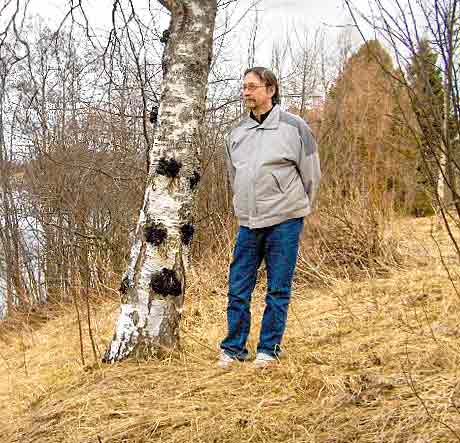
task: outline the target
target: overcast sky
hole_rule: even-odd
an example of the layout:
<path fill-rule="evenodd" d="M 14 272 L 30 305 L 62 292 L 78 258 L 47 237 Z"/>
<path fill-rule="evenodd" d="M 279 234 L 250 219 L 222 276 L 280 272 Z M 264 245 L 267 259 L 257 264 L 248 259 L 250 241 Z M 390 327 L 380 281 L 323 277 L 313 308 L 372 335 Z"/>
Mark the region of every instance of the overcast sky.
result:
<path fill-rule="evenodd" d="M 256 62 L 263 64 L 269 63 L 271 51 L 274 42 L 280 42 L 288 36 L 293 37 L 293 30 L 294 26 L 299 32 L 308 31 L 311 35 L 319 28 L 325 29 L 332 34 L 342 31 L 344 25 L 351 24 L 351 20 L 343 4 L 343 0 L 262 0 L 258 8 L 258 14 L 260 25 L 257 41 Z M 242 32 L 241 48 L 247 40 L 246 33 Z M 354 2 L 364 7 L 368 0 L 359 0 Z M 248 17 L 248 21 L 254 20 L 255 13 L 251 12 Z M 246 25 L 246 29 L 250 26 Z"/>
<path fill-rule="evenodd" d="M 264 0 L 260 6 L 266 16 L 267 24 L 274 26 L 279 26 L 281 21 L 287 23 L 293 21 L 302 22 L 308 25 L 317 25 L 321 23 L 326 23 L 332 25 L 338 25 L 348 21 L 348 14 L 345 13 L 342 0 L 318 0 L 314 1 L 296 0 Z"/>
<path fill-rule="evenodd" d="M 344 18 L 344 11 L 343 0 L 261 0 L 257 7 L 261 10 L 266 17 L 272 24 L 279 25 L 278 18 L 282 21 L 289 20 L 293 18 L 312 23 L 317 23 L 322 21 L 337 24 Z M 57 14 L 69 5 L 70 2 L 65 0 L 31 0 L 34 10 L 44 16 L 50 16 L 51 20 L 57 18 Z M 113 0 L 87 0 L 82 2 L 85 9 L 95 12 L 90 19 L 97 21 L 106 18 L 110 21 L 111 7 Z M 244 8 L 251 4 L 253 0 L 239 0 L 239 7 Z M 367 4 L 367 0 L 354 0 L 355 4 L 364 8 Z M 136 0 L 134 3 L 136 7 L 143 4 L 147 4 L 147 0 Z M 5 1 L 0 0 L 0 5 Z"/>
<path fill-rule="evenodd" d="M 342 25 L 350 21 L 344 7 L 344 0 L 261 0 L 257 7 L 259 11 L 259 16 L 264 26 L 272 32 L 276 33 L 281 31 L 284 27 L 293 23 L 302 23 L 311 27 L 315 27 L 323 23 L 330 25 Z M 110 22 L 113 0 L 83 0 L 81 5 L 89 12 L 88 16 L 93 25 L 107 26 Z M 52 22 L 57 21 L 64 11 L 68 9 L 70 0 L 31 0 L 31 10 Z M 239 0 L 238 7 L 244 11 L 254 0 Z M 366 9 L 367 0 L 354 0 L 354 4 Z M 141 7 L 148 4 L 147 0 L 134 0 L 135 7 Z M 155 8 L 155 0 L 150 2 Z M 5 1 L 0 0 L 0 5 Z M 162 8 L 158 5 L 158 9 Z"/>
<path fill-rule="evenodd" d="M 279 41 L 293 34 L 293 27 L 301 31 L 306 30 L 313 32 L 320 27 L 328 30 L 329 34 L 338 33 L 343 30 L 344 25 L 351 24 L 351 20 L 342 0 L 261 0 L 257 6 L 259 25 L 256 42 L 256 63 L 263 64 L 269 64 L 273 42 Z M 64 13 L 69 7 L 70 0 L 31 0 L 30 11 L 41 16 L 53 29 L 62 19 Z M 113 0 L 81 0 L 93 29 L 109 29 L 111 22 L 111 15 Z M 248 42 L 250 30 L 255 17 L 255 11 L 251 11 L 239 25 L 234 37 L 234 56 L 244 64 L 247 60 Z M 233 16 L 234 22 L 252 4 L 254 0 L 240 0 Z M 135 0 L 134 3 L 140 13 L 148 4 L 148 0 Z M 165 27 L 167 18 L 163 8 L 155 0 L 151 0 L 152 7 L 163 11 L 163 20 Z M 353 0 L 354 4 L 363 10 L 367 9 L 368 0 Z M 355 30 L 355 40 L 360 43 L 360 38 Z M 0 0 L 0 4 L 5 0 Z M 163 27 L 163 22 L 159 27 Z"/>

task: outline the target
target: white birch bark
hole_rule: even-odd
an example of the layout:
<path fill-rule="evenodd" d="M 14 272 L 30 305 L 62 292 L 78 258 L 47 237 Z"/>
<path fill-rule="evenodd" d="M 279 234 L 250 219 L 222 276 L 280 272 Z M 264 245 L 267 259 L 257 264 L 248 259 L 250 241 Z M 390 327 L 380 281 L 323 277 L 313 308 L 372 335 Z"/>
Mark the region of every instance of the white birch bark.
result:
<path fill-rule="evenodd" d="M 437 192 L 439 200 L 443 204 L 447 203 L 446 193 L 445 192 L 446 188 L 445 179 L 447 176 L 447 158 L 445 152 L 445 146 L 444 142 L 441 142 L 442 148 L 439 154 L 439 166 L 440 166 L 438 175 L 437 180 Z"/>
<path fill-rule="evenodd" d="M 159 0 L 171 13 L 168 41 L 165 46 L 164 63 L 164 74 L 155 140 L 149 155 L 149 175 L 127 272 L 123 280 L 121 310 L 115 329 L 114 335 L 104 357 L 104 362 L 114 362 L 128 357 L 143 358 L 176 348 L 179 343 L 179 322 L 184 297 L 190 242 L 193 231 L 192 208 L 194 190 L 199 179 L 199 166 L 197 154 L 197 135 L 204 114 L 209 68 L 211 60 L 214 24 L 217 7 L 216 0 Z"/>
<path fill-rule="evenodd" d="M 444 85 L 442 127 L 442 132 L 441 147 L 439 155 L 439 171 L 437 185 L 437 189 L 439 200 L 442 205 L 449 206 L 452 195 L 451 191 L 455 189 L 453 181 L 453 174 L 451 174 L 451 157 L 449 137 L 450 137 L 449 130 L 450 103 L 451 97 L 451 87 L 453 55 L 452 28 L 449 33 L 447 54 L 449 55 L 445 62 Z M 453 24 L 449 16 L 449 25 Z"/>

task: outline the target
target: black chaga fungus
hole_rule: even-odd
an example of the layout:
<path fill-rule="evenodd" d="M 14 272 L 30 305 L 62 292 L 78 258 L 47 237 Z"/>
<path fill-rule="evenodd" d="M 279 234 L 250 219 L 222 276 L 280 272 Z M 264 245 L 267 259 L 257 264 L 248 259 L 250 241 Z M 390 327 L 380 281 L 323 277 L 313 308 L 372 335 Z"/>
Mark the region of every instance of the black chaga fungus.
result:
<path fill-rule="evenodd" d="M 154 105 L 152 108 L 151 112 L 150 110 L 149 121 L 154 125 L 156 125 L 158 120 L 158 114 L 159 110 L 158 106 Z"/>
<path fill-rule="evenodd" d="M 144 233 L 146 241 L 156 246 L 160 245 L 164 242 L 168 235 L 167 230 L 164 226 L 160 225 L 152 224 L 154 225 L 146 225 L 144 228 Z"/>
<path fill-rule="evenodd" d="M 173 178 L 177 176 L 182 166 L 182 164 L 174 159 L 172 159 L 166 160 L 165 158 L 161 158 L 156 169 L 156 172 L 160 175 L 162 175 L 168 177 Z"/>
<path fill-rule="evenodd" d="M 156 293 L 160 295 L 166 296 L 168 295 L 179 296 L 182 291 L 181 282 L 177 278 L 175 270 L 164 268 L 159 272 L 155 272 L 152 276 L 150 284 L 151 289 Z"/>
<path fill-rule="evenodd" d="M 127 276 L 122 279 L 119 289 L 120 293 L 124 295 L 124 293 L 125 295 L 130 287 L 130 281 L 128 277 Z"/>
<path fill-rule="evenodd" d="M 190 178 L 189 176 L 189 181 L 191 190 L 193 190 L 198 184 L 201 178 L 199 173 L 196 171 L 194 171 L 192 176 Z"/>
<path fill-rule="evenodd" d="M 181 234 L 181 239 L 184 244 L 187 245 L 190 243 L 193 237 L 194 231 L 194 226 L 191 224 L 185 224 L 180 228 Z"/>
<path fill-rule="evenodd" d="M 168 42 L 170 35 L 170 31 L 171 30 L 167 29 L 163 31 L 162 36 L 160 39 L 160 42 L 164 44 L 166 44 Z"/>

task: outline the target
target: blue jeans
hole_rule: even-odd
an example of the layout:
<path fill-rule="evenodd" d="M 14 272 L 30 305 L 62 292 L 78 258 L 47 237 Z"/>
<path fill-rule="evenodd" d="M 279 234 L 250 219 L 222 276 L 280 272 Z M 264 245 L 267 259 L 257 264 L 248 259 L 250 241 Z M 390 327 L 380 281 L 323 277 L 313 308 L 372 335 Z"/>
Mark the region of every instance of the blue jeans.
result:
<path fill-rule="evenodd" d="M 245 360 L 249 354 L 245 344 L 250 330 L 251 317 L 250 306 L 252 293 L 256 284 L 257 276 L 257 271 L 263 259 L 265 259 L 267 274 L 267 285 L 266 304 L 263 316 L 257 352 L 262 352 L 275 357 L 281 352 L 280 344 L 285 330 L 293 276 L 296 264 L 300 236 L 303 226 L 303 217 L 286 221 L 277 225 L 258 229 L 250 229 L 241 225 L 238 233 L 229 274 L 229 285 L 227 315 L 228 329 L 227 337 L 221 343 L 221 349 L 231 357 L 241 360 Z"/>

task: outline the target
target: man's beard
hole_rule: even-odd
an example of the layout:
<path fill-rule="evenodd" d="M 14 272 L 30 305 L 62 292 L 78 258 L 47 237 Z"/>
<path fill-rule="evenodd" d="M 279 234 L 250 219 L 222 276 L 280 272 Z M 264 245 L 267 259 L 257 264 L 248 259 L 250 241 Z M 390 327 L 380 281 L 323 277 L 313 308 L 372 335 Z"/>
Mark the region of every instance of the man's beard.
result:
<path fill-rule="evenodd" d="M 245 107 L 248 109 L 252 109 L 256 107 L 256 101 L 254 99 L 244 100 Z"/>

